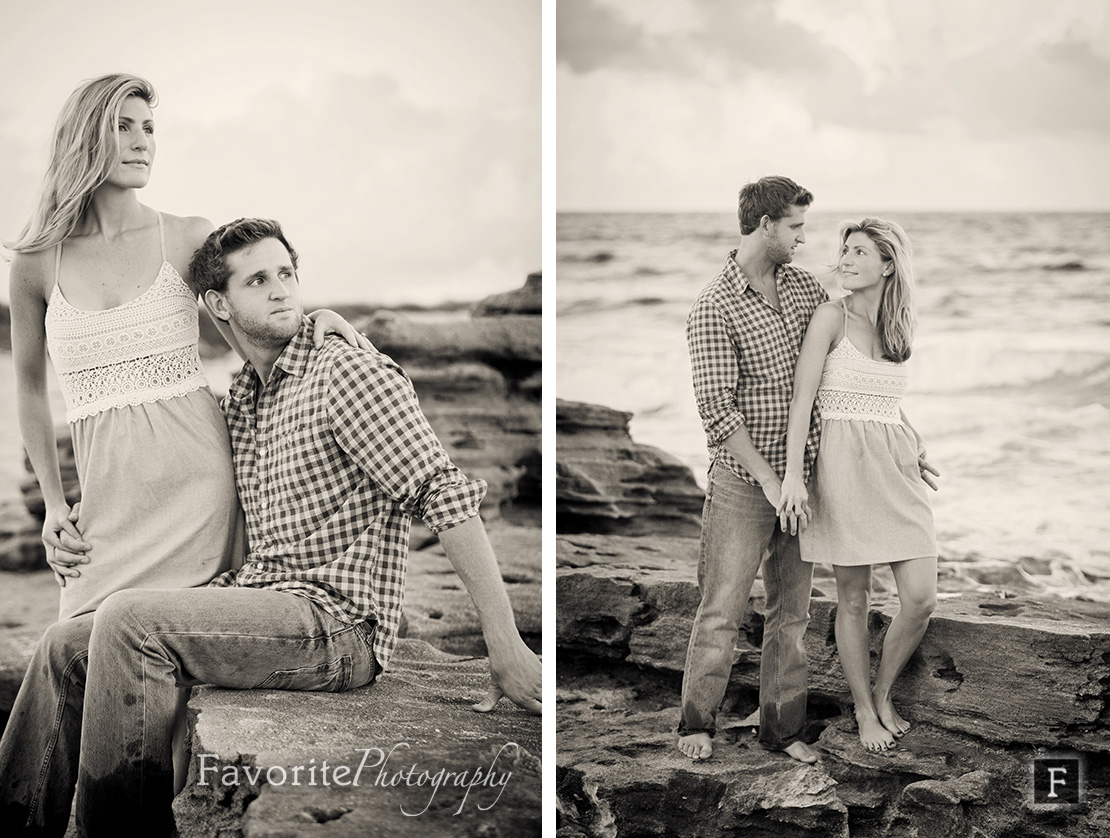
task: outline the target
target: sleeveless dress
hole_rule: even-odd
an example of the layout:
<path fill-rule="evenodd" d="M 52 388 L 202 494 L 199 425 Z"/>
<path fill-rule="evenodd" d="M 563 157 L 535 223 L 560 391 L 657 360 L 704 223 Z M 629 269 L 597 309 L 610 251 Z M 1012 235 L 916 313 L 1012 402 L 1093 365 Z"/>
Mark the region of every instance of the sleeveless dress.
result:
<path fill-rule="evenodd" d="M 163 220 L 158 216 L 162 263 L 154 283 L 134 300 L 106 310 L 78 310 L 65 299 L 58 284 L 62 245 L 57 246 L 54 284 L 45 315 L 47 346 L 65 398 L 81 490 L 79 529 L 91 548 L 77 578 L 67 578 L 61 593 L 59 620 L 93 611 L 110 593 L 129 588 L 178 588 L 204 585 L 242 555 L 238 499 L 234 484 L 229 437 L 223 415 L 207 383 L 199 357 L 198 301 L 166 257 Z"/>
<path fill-rule="evenodd" d="M 901 420 L 899 407 L 909 381 L 905 364 L 869 358 L 858 350 L 847 336 L 847 311 L 846 307 L 844 336 L 827 355 L 816 399 L 821 421 L 820 445 L 810 485 L 810 523 L 799 539 L 802 560 L 844 566 L 858 566 L 937 556 L 937 550 L 931 508 L 926 494 L 928 487 L 920 476 L 915 435 Z"/>

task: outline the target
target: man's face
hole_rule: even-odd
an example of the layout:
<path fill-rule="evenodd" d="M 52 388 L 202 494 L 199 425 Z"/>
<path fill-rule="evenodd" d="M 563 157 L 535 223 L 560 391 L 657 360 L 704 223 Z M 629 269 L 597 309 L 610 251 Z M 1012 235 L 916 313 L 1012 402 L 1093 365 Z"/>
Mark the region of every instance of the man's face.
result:
<path fill-rule="evenodd" d="M 786 264 L 792 262 L 797 247 L 805 242 L 804 227 L 807 208 L 795 205 L 790 207 L 789 213 L 777 221 L 770 222 L 765 241 L 767 255 L 774 264 Z"/>
<path fill-rule="evenodd" d="M 231 273 L 223 296 L 232 324 L 256 345 L 269 347 L 284 346 L 300 329 L 303 312 L 298 281 L 289 253 L 281 242 L 272 238 L 267 238 L 225 257 Z"/>

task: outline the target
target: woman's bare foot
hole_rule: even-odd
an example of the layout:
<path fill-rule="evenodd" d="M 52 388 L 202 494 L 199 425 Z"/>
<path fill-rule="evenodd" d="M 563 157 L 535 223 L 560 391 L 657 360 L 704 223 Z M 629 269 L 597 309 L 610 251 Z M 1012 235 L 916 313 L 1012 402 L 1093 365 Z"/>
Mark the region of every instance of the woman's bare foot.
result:
<path fill-rule="evenodd" d="M 861 744 L 867 751 L 885 751 L 895 746 L 895 740 L 891 732 L 883 726 L 876 714 L 865 714 L 857 711 L 856 716 Z"/>
<path fill-rule="evenodd" d="M 820 755 L 807 744 L 800 741 L 795 741 L 785 748 L 784 752 L 795 760 L 805 763 L 812 764 L 820 762 Z"/>
<path fill-rule="evenodd" d="M 678 746 L 681 752 L 686 756 L 695 761 L 702 761 L 708 759 L 713 753 L 712 739 L 707 733 L 700 732 L 678 737 Z"/>
<path fill-rule="evenodd" d="M 881 697 L 873 692 L 872 697 L 880 723 L 895 737 L 901 737 L 911 728 L 911 724 L 900 716 L 896 710 L 889 696 Z"/>

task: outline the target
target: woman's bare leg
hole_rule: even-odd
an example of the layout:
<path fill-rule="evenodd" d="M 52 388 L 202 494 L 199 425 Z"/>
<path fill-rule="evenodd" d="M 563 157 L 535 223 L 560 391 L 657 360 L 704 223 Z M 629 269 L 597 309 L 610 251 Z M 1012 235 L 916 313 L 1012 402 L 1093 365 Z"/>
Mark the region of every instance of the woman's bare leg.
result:
<path fill-rule="evenodd" d="M 871 566 L 834 567 L 838 598 L 835 626 L 835 634 L 840 662 L 853 697 L 861 744 L 868 750 L 875 751 L 888 749 L 894 745 L 894 738 L 880 721 L 873 703 L 871 690 L 868 621 L 870 598 Z"/>
<path fill-rule="evenodd" d="M 934 557 L 890 563 L 895 579 L 901 608 L 892 621 L 883 644 L 882 657 L 872 693 L 873 704 L 883 726 L 897 737 L 909 730 L 910 724 L 897 713 L 890 698 L 890 692 L 895 681 L 919 644 L 926 630 L 936 602 L 937 578 L 937 561 Z"/>

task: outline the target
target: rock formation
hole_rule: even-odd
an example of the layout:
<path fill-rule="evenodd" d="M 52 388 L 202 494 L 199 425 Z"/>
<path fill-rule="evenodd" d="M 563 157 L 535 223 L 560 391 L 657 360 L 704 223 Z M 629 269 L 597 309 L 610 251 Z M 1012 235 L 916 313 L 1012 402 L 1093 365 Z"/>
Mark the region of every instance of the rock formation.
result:
<path fill-rule="evenodd" d="M 560 532 L 556 547 L 557 728 L 559 835 L 563 838 L 649 834 L 679 836 L 979 836 L 1102 835 L 1110 829 L 1110 607 L 1100 603 L 1023 595 L 981 584 L 961 568 L 942 561 L 940 603 L 925 638 L 895 688 L 894 702 L 914 727 L 891 753 L 873 754 L 861 749 L 834 643 L 835 588 L 826 569 L 817 568 L 807 640 L 811 721 L 805 737 L 824 755 L 821 766 L 806 766 L 758 747 L 750 714 L 756 710 L 764 608 L 762 583 L 757 581 L 734 651 L 734 664 L 711 761 L 694 764 L 675 749 L 681 675 L 698 594 L 696 586 L 698 538 L 661 527 L 650 535 L 602 534 L 595 528 L 583 533 Z M 1039 811 L 1030 807 L 1032 761 L 1037 755 L 1062 752 L 1078 755 L 1087 769 L 1087 807 L 1077 812 Z M 889 571 L 876 570 L 871 620 L 873 661 L 898 605 Z M 628 447 L 627 432 L 612 421 L 594 436 L 595 454 L 581 444 L 570 452 L 571 463 L 598 460 Z M 576 429 L 607 413 L 603 407 L 563 405 L 558 420 Z M 557 501 L 560 505 L 578 503 L 578 492 Z"/>
<path fill-rule="evenodd" d="M 703 494 L 689 470 L 680 460 L 656 448 L 633 442 L 627 428 L 631 414 L 600 406 L 556 400 L 556 449 L 558 453 L 556 469 L 556 519 L 558 532 L 586 532 L 634 535 L 661 533 L 696 535 L 699 531 Z"/>

